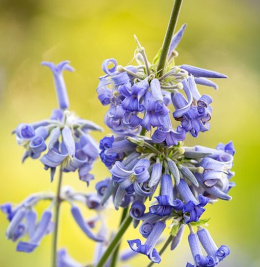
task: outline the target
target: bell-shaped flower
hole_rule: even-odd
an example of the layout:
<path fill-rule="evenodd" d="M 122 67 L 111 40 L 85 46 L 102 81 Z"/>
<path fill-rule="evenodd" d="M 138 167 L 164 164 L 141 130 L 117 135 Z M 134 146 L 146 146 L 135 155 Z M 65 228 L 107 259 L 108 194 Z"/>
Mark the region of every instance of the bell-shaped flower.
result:
<path fill-rule="evenodd" d="M 186 135 L 186 131 L 181 127 L 179 125 L 175 131 L 173 128 L 170 119 L 169 114 L 162 119 L 163 125 L 162 127 L 158 127 L 154 132 L 152 136 L 152 140 L 156 143 L 164 143 L 164 142 L 169 146 L 177 145 L 178 143 L 179 142 L 184 140 Z"/>
<path fill-rule="evenodd" d="M 143 183 L 147 181 L 149 179 L 150 175 L 148 169 L 150 165 L 150 164 L 149 160 L 145 159 L 140 159 L 131 170 L 126 169 L 126 168 L 122 163 L 117 161 L 114 165 L 110 171 L 111 172 L 113 176 L 112 177 L 114 181 L 116 181 L 121 189 L 126 189 L 130 187 L 132 185 L 136 183 Z"/>
<path fill-rule="evenodd" d="M 150 260 L 156 263 L 160 263 L 161 259 L 159 254 L 155 248 L 155 246 L 159 239 L 166 226 L 164 222 L 160 221 L 156 222 L 151 232 L 143 245 L 139 239 L 132 240 L 128 240 L 128 243 L 131 249 L 136 252 L 142 254 L 147 255 Z"/>
<path fill-rule="evenodd" d="M 91 239 L 97 242 L 103 242 L 104 240 L 104 239 L 100 237 L 92 231 L 91 227 L 86 223 L 80 210 L 77 206 L 73 205 L 71 209 L 71 212 L 73 217 L 75 221 L 83 232 Z"/>
<path fill-rule="evenodd" d="M 41 220 L 39 221 L 33 234 L 31 237 L 29 242 L 24 242 L 20 241 L 17 246 L 17 251 L 19 251 L 29 253 L 33 252 L 36 247 L 38 247 L 40 242 L 45 235 L 49 233 L 49 230 L 52 223 L 51 224 L 52 212 L 49 210 L 47 210 L 43 212 Z"/>
<path fill-rule="evenodd" d="M 164 174 L 161 179 L 161 195 L 157 197 L 156 198 L 159 204 L 149 207 L 150 213 L 155 214 L 159 216 L 167 216 L 171 215 L 173 210 L 177 210 L 178 211 L 183 209 L 184 204 L 178 199 L 174 200 L 173 195 L 173 188 L 172 179 L 170 175 L 166 174 Z"/>
<path fill-rule="evenodd" d="M 134 84 L 130 90 L 131 91 L 124 91 L 125 93 L 125 98 L 122 102 L 122 106 L 125 110 L 133 112 L 132 111 L 140 112 L 144 111 L 144 105 L 140 103 L 142 99 L 146 93 L 149 87 L 149 84 L 147 80 L 143 80 L 138 83 Z"/>
<path fill-rule="evenodd" d="M 163 125 L 163 118 L 169 114 L 169 110 L 162 101 L 156 101 L 154 100 L 151 92 L 147 92 L 145 96 L 145 108 L 146 110 L 145 115 L 141 124 L 146 130 L 150 130 L 152 126 L 153 127 L 162 127 Z"/>
<path fill-rule="evenodd" d="M 188 237 L 189 244 L 193 257 L 195 264 L 194 266 L 198 267 L 212 267 L 216 266 L 216 263 L 213 257 L 209 256 L 203 256 L 200 246 L 199 239 L 197 235 L 197 234 L 191 232 Z M 190 263 L 185 266 L 193 266 Z"/>
<path fill-rule="evenodd" d="M 205 250 L 209 256 L 213 257 L 216 263 L 220 262 L 221 261 L 227 256 L 230 254 L 230 249 L 226 246 L 223 245 L 219 248 L 217 247 L 208 230 L 204 228 L 200 228 L 197 233 L 197 234 L 202 245 Z"/>
<path fill-rule="evenodd" d="M 198 199 L 195 198 L 192 192 L 187 184 L 184 179 L 180 179 L 180 182 L 178 186 L 177 184 L 177 189 L 181 197 L 185 203 L 184 208 L 183 206 L 183 211 L 185 215 L 184 217 L 185 219 L 185 223 L 195 222 L 198 221 L 201 216 L 204 212 L 205 210 L 203 207 L 209 202 L 209 198 L 199 195 Z"/>

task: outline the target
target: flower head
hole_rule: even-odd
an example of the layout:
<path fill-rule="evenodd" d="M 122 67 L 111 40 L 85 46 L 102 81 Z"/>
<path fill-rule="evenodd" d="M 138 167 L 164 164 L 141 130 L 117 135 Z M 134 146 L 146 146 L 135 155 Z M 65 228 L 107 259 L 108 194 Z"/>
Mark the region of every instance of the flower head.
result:
<path fill-rule="evenodd" d="M 56 167 L 60 166 L 64 172 L 73 172 L 78 170 L 80 179 L 88 183 L 93 177 L 88 173 L 92 168 L 92 166 L 97 157 L 99 152 L 97 144 L 89 134 L 90 130 L 98 131 L 103 130 L 97 125 L 90 121 L 79 118 L 74 113 L 67 110 L 69 106 L 66 89 L 62 74 L 62 70 L 73 70 L 68 61 L 63 61 L 56 66 L 52 63 L 48 62 L 43 62 L 43 65 L 49 66 L 53 73 L 54 77 L 59 105 L 59 109 L 53 110 L 51 117 L 49 119 L 34 123 L 28 124 L 20 124 L 14 132 L 16 135 L 17 143 L 24 146 L 26 150 L 23 157 L 23 161 L 29 157 L 36 159 L 40 158 L 40 160 L 44 165 L 45 169 L 51 169 L 51 177 L 52 181 L 55 173 Z"/>

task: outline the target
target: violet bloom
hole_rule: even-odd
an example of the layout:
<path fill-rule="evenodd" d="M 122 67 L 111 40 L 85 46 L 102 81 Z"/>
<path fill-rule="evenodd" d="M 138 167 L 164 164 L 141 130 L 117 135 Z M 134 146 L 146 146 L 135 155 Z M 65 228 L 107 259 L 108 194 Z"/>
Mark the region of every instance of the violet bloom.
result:
<path fill-rule="evenodd" d="M 143 245 L 139 239 L 132 240 L 128 240 L 129 245 L 132 250 L 138 253 L 142 254 L 147 255 L 150 260 L 156 263 L 160 263 L 161 259 L 159 254 L 155 248 L 155 246 L 159 239 L 166 226 L 164 222 L 158 221 L 154 226 L 151 232 Z"/>
<path fill-rule="evenodd" d="M 99 147 L 101 151 L 100 153 L 100 157 L 102 161 L 105 165 L 107 167 L 111 167 L 115 162 L 120 160 L 122 157 L 122 153 L 118 153 L 114 151 L 108 150 L 113 147 L 112 146 L 115 140 L 114 141 L 114 136 L 110 136 L 112 137 L 104 137 L 104 138 L 100 140 L 100 144 Z"/>
<path fill-rule="evenodd" d="M 53 223 L 51 222 L 52 216 L 52 212 L 48 209 L 43 212 L 41 218 L 37 223 L 37 214 L 34 209 L 34 205 L 36 205 L 39 201 L 44 200 L 53 200 L 53 194 L 44 194 L 40 193 L 31 195 L 14 208 L 10 203 L 5 204 L 1 206 L 1 210 L 5 213 L 10 223 L 6 231 L 7 238 L 15 242 L 16 241 L 23 238 L 28 233 L 30 240 L 26 242 L 27 241 L 19 241 L 17 247 L 17 251 L 29 253 L 33 251 L 40 243 L 44 236 L 50 233 L 53 229 Z"/>
<path fill-rule="evenodd" d="M 177 187 L 177 189 L 182 199 L 184 200 L 185 204 L 183 208 L 185 223 L 195 222 L 198 221 L 201 216 L 204 212 L 205 210 L 203 207 L 209 202 L 209 198 L 199 195 L 198 199 L 196 199 L 184 179 L 181 179 L 179 184 Z"/>
<path fill-rule="evenodd" d="M 163 120 L 162 120 L 169 112 L 169 110 L 162 101 L 155 101 L 153 98 L 152 94 L 149 92 L 148 92 L 145 97 L 145 103 L 146 111 L 145 115 L 141 124 L 146 130 L 150 130 L 152 126 L 153 127 L 162 127 L 163 125 Z"/>
<path fill-rule="evenodd" d="M 24 242 L 20 241 L 17 246 L 17 251 L 29 253 L 33 252 L 36 247 L 38 247 L 40 242 L 45 235 L 49 233 L 50 226 L 52 225 L 51 218 L 52 220 L 52 212 L 49 210 L 45 210 L 47 211 L 44 211 L 41 219 L 37 225 L 35 226 L 35 230 L 33 234 L 30 238 L 30 241 L 28 242 Z M 30 223 L 33 224 L 32 220 Z"/>
<path fill-rule="evenodd" d="M 188 77 L 187 81 L 182 82 L 184 86 L 184 91 L 187 97 L 188 101 L 184 98 L 183 94 L 177 93 L 172 94 L 172 101 L 176 109 L 173 115 L 176 120 L 180 120 L 183 128 L 186 132 L 190 132 L 193 137 L 197 137 L 198 133 L 206 131 L 209 129 L 209 125 L 208 121 L 211 119 L 212 109 L 209 105 L 212 101 L 211 97 L 206 95 L 201 96 L 198 91 L 193 77 Z M 195 100 L 196 106 L 194 103 Z"/>
<path fill-rule="evenodd" d="M 188 239 L 190 247 L 194 259 L 195 265 L 193 266 L 200 267 L 214 267 L 216 264 L 214 258 L 210 256 L 203 256 L 200 246 L 199 239 L 197 235 L 197 234 L 191 232 L 189 236 L 188 235 Z M 189 262 L 186 266 L 186 267 L 190 267 L 194 265 L 190 264 Z"/>
<path fill-rule="evenodd" d="M 130 90 L 121 90 L 121 92 L 125 97 L 125 98 L 122 102 L 122 107 L 126 110 L 131 112 L 135 111 L 137 112 L 141 112 L 145 109 L 143 105 L 141 102 L 142 99 L 146 93 L 149 87 L 149 84 L 147 80 L 144 80 L 140 82 L 133 85 L 130 92 L 128 91 Z"/>
<path fill-rule="evenodd" d="M 162 119 L 162 124 L 163 126 L 157 128 L 154 132 L 152 136 L 152 140 L 156 143 L 163 143 L 165 142 L 167 146 L 171 146 L 179 144 L 177 143 L 184 140 L 185 140 L 186 132 L 183 128 L 179 126 L 175 131 L 173 128 L 170 119 L 169 114 Z"/>
<path fill-rule="evenodd" d="M 227 246 L 223 245 L 219 248 L 217 247 L 208 230 L 204 228 L 200 228 L 197 233 L 197 234 L 202 245 L 205 250 L 209 256 L 210 256 L 215 259 L 216 264 L 221 261 L 227 256 L 230 254 L 230 250 Z"/>
<path fill-rule="evenodd" d="M 143 183 L 147 181 L 149 179 L 150 175 L 148 171 L 149 165 L 150 167 L 150 162 L 146 159 L 141 159 L 132 167 L 133 168 L 129 170 L 120 162 L 116 162 L 114 166 L 113 166 L 111 170 L 112 176 L 113 174 L 112 179 L 119 184 L 119 188 L 125 190 L 133 188 L 134 191 L 137 187 L 139 183 Z"/>
<path fill-rule="evenodd" d="M 157 197 L 156 198 L 159 204 L 151 206 L 149 209 L 152 214 L 155 214 L 161 216 L 167 216 L 171 215 L 173 210 L 177 210 L 178 211 L 183 209 L 184 204 L 178 199 L 174 200 L 173 195 L 173 188 L 172 179 L 170 175 L 166 174 L 164 174 L 161 179 L 161 195 Z"/>
<path fill-rule="evenodd" d="M 92 168 L 94 162 L 98 156 L 99 152 L 98 147 L 96 143 L 88 133 L 92 130 L 99 131 L 103 130 L 99 126 L 92 122 L 77 117 L 71 112 L 67 110 L 69 106 L 68 98 L 66 89 L 62 74 L 62 70 L 73 70 L 68 61 L 64 61 L 55 66 L 53 63 L 47 62 L 42 63 L 50 68 L 53 73 L 59 105 L 59 109 L 54 109 L 50 118 L 51 119 L 29 124 L 19 124 L 15 131 L 18 145 L 23 145 L 26 149 L 22 161 L 29 157 L 36 159 L 41 157 L 40 161 L 44 164 L 45 169 L 50 169 L 51 176 L 51 180 L 53 180 L 56 168 L 60 165 L 64 172 L 73 172 L 78 170 L 80 179 L 89 182 L 93 177 L 88 173 Z M 46 150 L 46 154 L 42 155 Z M 47 143 L 47 138 L 50 141 Z"/>
<path fill-rule="evenodd" d="M 101 237 L 94 233 L 89 225 L 86 223 L 80 210 L 75 204 L 71 209 L 71 213 L 75 221 L 80 228 L 86 235 L 88 237 L 94 241 L 98 242 L 102 242 L 104 241 L 103 237 Z M 104 225 L 100 226 L 103 227 L 104 227 Z"/>

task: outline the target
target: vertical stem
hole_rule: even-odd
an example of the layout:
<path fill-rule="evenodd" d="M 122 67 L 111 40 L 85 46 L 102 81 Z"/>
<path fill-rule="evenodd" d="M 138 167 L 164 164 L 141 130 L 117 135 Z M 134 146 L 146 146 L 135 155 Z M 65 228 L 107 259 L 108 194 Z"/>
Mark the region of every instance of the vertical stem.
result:
<path fill-rule="evenodd" d="M 174 237 L 175 236 L 170 235 L 163 246 L 161 250 L 159 252 L 160 257 L 167 248 L 172 241 Z M 154 263 L 152 260 L 149 265 L 146 267 L 151 267 Z"/>
<path fill-rule="evenodd" d="M 160 56 L 158 65 L 157 70 L 159 77 L 163 75 L 165 65 L 168 53 L 168 52 L 172 38 L 175 28 L 180 10 L 181 6 L 183 0 L 175 0 L 174 6 L 172 11 L 166 34 L 164 40 L 162 48 L 162 51 Z"/>
<path fill-rule="evenodd" d="M 122 242 L 119 242 L 113 255 L 112 258 L 111 262 L 110 267 L 115 267 L 116 265 L 117 260 L 120 247 L 121 243 Z M 127 215 L 128 214 L 129 206 L 123 209 L 121 218 L 119 227 L 120 227 Z"/>
<path fill-rule="evenodd" d="M 141 136 L 145 136 L 147 131 L 143 126 L 142 129 L 140 133 Z"/>
<path fill-rule="evenodd" d="M 56 267 L 56 263 L 57 247 L 58 235 L 58 231 L 59 217 L 61 200 L 60 197 L 62 181 L 63 173 L 61 168 L 60 167 L 59 173 L 59 177 L 57 190 L 56 195 L 55 211 L 54 218 L 54 228 L 52 244 L 52 261 L 51 265 L 52 267 Z"/>
<path fill-rule="evenodd" d="M 96 267 L 102 267 L 106 263 L 108 259 L 114 252 L 122 238 L 122 237 L 127 229 L 130 225 L 132 221 L 132 217 L 129 215 L 127 215 L 120 227 L 117 233 L 112 240 L 107 249 L 100 260 Z"/>

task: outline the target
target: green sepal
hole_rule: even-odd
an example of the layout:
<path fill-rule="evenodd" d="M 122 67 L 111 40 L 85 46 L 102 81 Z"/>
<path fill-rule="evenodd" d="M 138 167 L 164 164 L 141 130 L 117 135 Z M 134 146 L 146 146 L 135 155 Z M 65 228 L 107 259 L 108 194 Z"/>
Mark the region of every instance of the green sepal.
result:
<path fill-rule="evenodd" d="M 162 47 L 161 47 L 153 59 L 152 64 L 152 65 L 156 65 L 158 62 L 161 55 L 162 49 Z"/>
<path fill-rule="evenodd" d="M 170 234 L 173 236 L 176 236 L 182 223 L 178 222 L 180 223 L 176 223 L 178 224 L 172 226 Z"/>
<path fill-rule="evenodd" d="M 195 226 L 199 226 L 207 224 L 208 222 L 211 218 L 204 218 L 206 219 L 202 219 L 196 222 L 191 222 L 190 225 Z"/>

